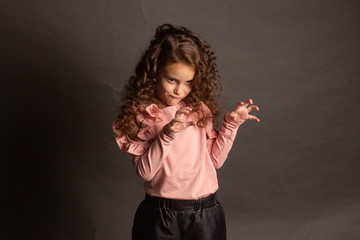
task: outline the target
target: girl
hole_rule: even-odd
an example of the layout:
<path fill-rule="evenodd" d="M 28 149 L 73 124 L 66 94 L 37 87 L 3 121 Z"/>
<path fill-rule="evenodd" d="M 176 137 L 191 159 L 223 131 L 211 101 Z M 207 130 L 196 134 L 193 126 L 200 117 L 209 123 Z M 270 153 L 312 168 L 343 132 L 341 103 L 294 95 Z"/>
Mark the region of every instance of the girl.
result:
<path fill-rule="evenodd" d="M 217 240 L 226 239 L 226 232 L 224 212 L 216 197 L 218 186 L 216 170 L 222 166 L 230 150 L 238 128 L 246 119 L 261 121 L 256 117 L 248 113 L 259 108 L 253 104 L 251 99 L 238 103 L 233 111 L 225 115 L 221 128 L 216 129 L 219 112 L 218 100 L 221 92 L 221 88 L 214 54 L 207 42 L 186 28 L 166 24 L 157 28 L 155 38 L 151 41 L 148 49 L 142 57 L 136 68 L 135 75 L 131 77 L 125 88 L 124 102 L 117 120 L 113 124 L 113 129 L 116 134 L 116 141 L 121 151 L 129 153 L 137 174 L 146 181 L 144 185 L 146 193 L 145 199 L 138 208 L 134 219 L 132 233 L 133 239 L 168 239 Z"/>

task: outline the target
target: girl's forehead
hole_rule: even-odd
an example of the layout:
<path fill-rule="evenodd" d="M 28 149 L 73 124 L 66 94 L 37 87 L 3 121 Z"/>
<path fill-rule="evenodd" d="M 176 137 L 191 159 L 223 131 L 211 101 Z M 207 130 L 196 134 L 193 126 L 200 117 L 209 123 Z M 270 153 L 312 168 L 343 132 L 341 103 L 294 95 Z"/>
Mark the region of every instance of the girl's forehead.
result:
<path fill-rule="evenodd" d="M 170 63 L 163 66 L 160 70 L 171 72 L 175 72 L 188 71 L 195 71 L 194 67 L 189 64 L 183 63 L 179 62 L 181 63 Z"/>
<path fill-rule="evenodd" d="M 191 76 L 191 78 L 193 77 L 195 73 L 195 68 L 190 65 L 182 63 L 171 63 L 173 64 L 169 64 L 165 65 L 162 69 L 159 70 L 164 74 L 168 75 L 183 76 Z"/>

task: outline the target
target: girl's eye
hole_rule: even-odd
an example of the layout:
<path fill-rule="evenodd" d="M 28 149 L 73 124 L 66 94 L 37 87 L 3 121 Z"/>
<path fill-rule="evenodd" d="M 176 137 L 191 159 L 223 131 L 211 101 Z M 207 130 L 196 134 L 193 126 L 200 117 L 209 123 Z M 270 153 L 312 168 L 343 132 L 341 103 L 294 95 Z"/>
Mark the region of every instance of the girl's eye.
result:
<path fill-rule="evenodd" d="M 192 82 L 192 80 L 188 81 L 186 83 L 190 85 Z"/>
<path fill-rule="evenodd" d="M 175 82 L 175 79 L 169 78 L 168 81 L 171 82 Z"/>

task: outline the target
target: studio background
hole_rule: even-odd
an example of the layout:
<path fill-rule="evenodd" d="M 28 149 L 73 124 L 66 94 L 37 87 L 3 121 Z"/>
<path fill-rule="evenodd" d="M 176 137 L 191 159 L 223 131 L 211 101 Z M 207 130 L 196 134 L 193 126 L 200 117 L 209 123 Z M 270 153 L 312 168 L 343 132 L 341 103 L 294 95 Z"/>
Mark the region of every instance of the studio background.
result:
<path fill-rule="evenodd" d="M 227 112 L 239 101 L 251 97 L 261 109 L 256 115 L 261 119 L 261 123 L 247 122 L 241 126 L 232 150 L 223 168 L 218 171 L 220 189 L 218 193 L 227 217 L 228 239 L 276 240 L 351 240 L 360 239 L 360 153 L 359 149 L 360 57 L 360 4 L 356 1 L 325 0 L 305 1 L 298 0 L 176 1 L 51 0 L 1 0 L 0 5 L 0 42 L 1 180 L 1 239 L 40 239 L 49 240 L 92 239 L 103 240 L 130 239 L 132 220 L 139 202 L 144 198 L 143 182 L 135 173 L 128 155 L 121 153 L 112 141 L 111 123 L 115 118 L 122 88 L 134 70 L 135 65 L 153 37 L 156 27 L 164 22 L 188 27 L 208 41 L 217 54 Z"/>

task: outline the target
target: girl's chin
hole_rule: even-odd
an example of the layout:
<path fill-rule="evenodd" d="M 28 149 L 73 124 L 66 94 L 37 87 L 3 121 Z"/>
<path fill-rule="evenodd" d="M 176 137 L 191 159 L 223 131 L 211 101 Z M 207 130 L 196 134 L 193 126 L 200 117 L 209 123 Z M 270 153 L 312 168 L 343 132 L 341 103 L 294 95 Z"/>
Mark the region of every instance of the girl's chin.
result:
<path fill-rule="evenodd" d="M 168 99 L 158 100 L 161 104 L 162 105 L 164 106 L 162 107 L 173 106 L 174 106 L 180 103 L 183 99 L 167 98 Z"/>
<path fill-rule="evenodd" d="M 172 106 L 176 105 L 181 102 L 182 99 L 171 99 L 167 102 L 168 106 Z"/>
<path fill-rule="evenodd" d="M 178 104 L 181 100 L 179 101 L 170 100 L 165 102 L 163 101 L 159 101 L 160 105 L 158 106 L 161 108 L 172 106 L 174 106 Z"/>

